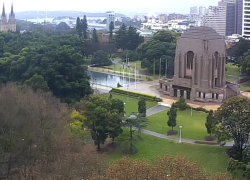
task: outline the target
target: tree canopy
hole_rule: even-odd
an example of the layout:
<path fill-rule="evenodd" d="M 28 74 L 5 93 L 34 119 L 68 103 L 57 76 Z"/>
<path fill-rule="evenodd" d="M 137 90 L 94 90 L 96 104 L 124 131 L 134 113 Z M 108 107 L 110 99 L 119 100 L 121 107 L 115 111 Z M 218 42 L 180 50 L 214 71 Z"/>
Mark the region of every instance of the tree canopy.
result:
<path fill-rule="evenodd" d="M 220 141 L 232 139 L 234 140 L 234 145 L 237 149 L 237 159 L 241 161 L 243 152 L 248 146 L 249 137 L 250 133 L 250 117 L 249 113 L 250 107 L 250 101 L 248 98 L 240 97 L 235 97 L 230 99 L 226 102 L 216 111 L 214 116 L 215 124 L 214 132 Z"/>
<path fill-rule="evenodd" d="M 147 68 L 152 74 L 155 66 L 155 73 L 159 73 L 159 69 L 160 63 L 161 61 L 161 73 L 165 74 L 166 61 L 167 63 L 167 70 L 168 68 L 167 75 L 172 76 L 174 72 L 174 63 L 176 44 L 177 39 L 179 36 L 179 34 L 173 31 L 167 31 L 163 30 L 165 31 L 159 31 L 156 33 L 154 35 L 150 40 L 143 43 L 138 46 L 137 51 L 140 56 L 140 59 L 142 59 L 142 64 L 141 64 L 143 68 Z"/>
<path fill-rule="evenodd" d="M 76 101 L 78 101 L 86 95 L 90 94 L 92 90 L 91 90 L 85 66 L 83 66 L 84 60 L 83 56 L 81 54 L 81 41 L 77 35 L 58 35 L 53 32 L 48 32 L 40 33 L 35 31 L 33 32 L 26 32 L 21 34 L 8 32 L 0 32 L 0 40 L 2 43 L 0 49 L 0 75 L 0 83 L 15 82 L 22 84 L 27 84 L 32 86 L 36 90 L 40 88 L 47 91 L 47 87 L 58 97 L 65 102 L 70 103 Z M 42 84 L 38 84 L 37 79 Z"/>
<path fill-rule="evenodd" d="M 114 37 L 117 48 L 120 48 L 124 50 L 136 50 L 137 47 L 142 43 L 143 43 L 144 39 L 137 31 L 135 27 L 129 26 L 129 28 L 128 28 L 123 24 L 116 33 Z"/>
<path fill-rule="evenodd" d="M 108 54 L 104 51 L 102 50 L 98 50 L 100 51 L 95 52 L 92 58 L 91 63 L 92 64 L 94 64 L 98 66 L 107 66 L 112 64 L 111 60 L 108 58 Z"/>

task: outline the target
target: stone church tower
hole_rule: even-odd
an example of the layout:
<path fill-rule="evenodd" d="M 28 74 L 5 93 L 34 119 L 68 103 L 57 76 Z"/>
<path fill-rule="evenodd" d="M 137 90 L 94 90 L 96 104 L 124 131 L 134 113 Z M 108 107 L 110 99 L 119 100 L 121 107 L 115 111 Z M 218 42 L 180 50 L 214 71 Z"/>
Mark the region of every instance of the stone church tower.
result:
<path fill-rule="evenodd" d="M 175 60 L 175 70 L 173 79 L 164 79 L 160 80 L 160 91 L 167 95 L 178 98 L 182 96 L 190 100 L 194 100 L 204 102 L 220 102 L 233 96 L 239 95 L 240 91 L 239 85 L 234 83 L 226 82 L 225 74 L 226 56 L 226 50 L 225 41 L 223 37 L 218 34 L 215 30 L 209 27 L 192 27 L 178 39 L 177 44 Z"/>
<path fill-rule="evenodd" d="M 11 11 L 11 12 L 9 16 L 9 20 L 7 22 L 7 16 L 5 12 L 5 7 L 3 3 L 3 9 L 1 19 L 1 24 L 0 31 L 4 31 L 4 32 L 8 31 L 12 31 L 15 32 L 16 30 L 16 21 L 14 12 L 13 8 L 13 4 L 12 2 Z"/>

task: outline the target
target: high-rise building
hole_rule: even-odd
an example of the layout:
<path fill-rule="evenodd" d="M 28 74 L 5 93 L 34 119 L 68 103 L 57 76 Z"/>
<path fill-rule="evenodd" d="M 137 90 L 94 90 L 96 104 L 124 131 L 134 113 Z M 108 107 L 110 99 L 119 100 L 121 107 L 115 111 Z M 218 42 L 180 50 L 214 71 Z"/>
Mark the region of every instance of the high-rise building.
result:
<path fill-rule="evenodd" d="M 237 20 L 236 22 L 237 17 L 236 12 L 237 9 L 235 0 L 223 0 L 219 2 L 218 1 L 218 6 L 209 6 L 209 8 L 208 12 L 203 18 L 203 25 L 206 26 L 211 27 L 217 31 L 221 36 L 231 36 L 231 35 L 236 33 L 236 26 Z"/>
<path fill-rule="evenodd" d="M 205 16 L 203 15 L 207 14 L 208 10 L 208 7 L 204 6 L 200 6 L 199 9 L 199 15 L 201 16 Z"/>
<path fill-rule="evenodd" d="M 243 0 L 236 0 L 236 34 L 242 35 L 242 31 L 243 15 Z"/>
<path fill-rule="evenodd" d="M 242 35 L 246 37 L 246 38 L 250 38 L 250 0 L 243 0 L 243 14 L 242 29 Z"/>
<path fill-rule="evenodd" d="M 236 33 L 236 25 L 237 27 L 236 21 L 237 17 L 236 15 L 237 9 L 235 0 L 231 0 L 231 1 L 228 0 L 227 2 L 223 2 L 227 9 L 226 16 L 226 36 L 231 36 L 231 35 Z"/>
<path fill-rule="evenodd" d="M 110 27 L 109 29 L 110 26 L 110 23 L 113 22 L 115 26 L 115 13 L 112 11 L 108 11 L 106 14 L 106 20 L 107 18 L 106 26 L 106 30 L 109 31 L 110 31 Z"/>
<path fill-rule="evenodd" d="M 224 36 L 226 35 L 226 6 L 209 6 L 208 12 L 203 18 L 203 25 L 209 27 L 213 28 L 219 35 Z"/>
<path fill-rule="evenodd" d="M 190 14 L 193 15 L 198 15 L 199 13 L 199 6 L 192 6 L 194 7 L 190 7 Z"/>
<path fill-rule="evenodd" d="M 208 7 L 204 6 L 192 6 L 194 7 L 190 7 L 190 15 L 197 15 L 202 16 L 206 14 L 208 10 Z"/>
<path fill-rule="evenodd" d="M 13 8 L 13 4 L 12 2 L 11 11 L 11 12 L 9 16 L 9 21 L 7 21 L 7 16 L 5 12 L 5 7 L 3 3 L 3 9 L 1 19 L 1 24 L 0 31 L 16 31 L 16 23 L 15 16 Z"/>

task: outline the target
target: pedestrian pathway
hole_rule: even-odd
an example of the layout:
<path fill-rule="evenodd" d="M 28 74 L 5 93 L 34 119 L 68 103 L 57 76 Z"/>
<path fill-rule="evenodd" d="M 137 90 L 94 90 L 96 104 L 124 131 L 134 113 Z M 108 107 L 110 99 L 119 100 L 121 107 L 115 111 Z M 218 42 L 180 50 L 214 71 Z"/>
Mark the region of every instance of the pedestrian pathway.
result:
<path fill-rule="evenodd" d="M 146 134 L 151 135 L 156 137 L 170 140 L 179 142 L 180 138 L 178 137 L 172 136 L 168 136 L 163 134 L 157 133 L 156 132 L 144 129 L 141 131 Z M 181 142 L 186 143 L 193 144 L 198 144 L 194 142 L 196 142 L 196 140 L 188 139 L 183 139 L 182 137 Z M 227 142 L 224 146 L 230 147 L 233 146 L 233 142 Z M 213 145 L 216 146 L 221 146 L 219 145 Z"/>
<path fill-rule="evenodd" d="M 152 115 L 163 111 L 167 109 L 169 109 L 169 107 L 159 105 L 157 106 L 156 106 L 147 110 L 146 113 L 147 116 L 151 116 Z"/>
<path fill-rule="evenodd" d="M 151 135 L 156 137 L 170 140 L 179 142 L 181 138 L 173 136 L 169 136 L 162 134 L 152 131 L 144 129 L 141 131 L 146 134 Z M 146 115 L 147 113 L 147 117 L 160 112 L 165 110 L 169 108 L 168 107 L 162 106 L 157 106 L 152 108 L 151 108 L 147 110 Z M 196 141 L 198 140 L 187 139 L 183 139 L 182 137 L 181 142 L 185 143 L 196 144 L 197 144 Z M 233 146 L 234 143 L 232 142 L 227 142 L 224 146 L 230 147 Z M 217 145 L 213 145 L 216 146 L 220 146 L 218 143 Z"/>

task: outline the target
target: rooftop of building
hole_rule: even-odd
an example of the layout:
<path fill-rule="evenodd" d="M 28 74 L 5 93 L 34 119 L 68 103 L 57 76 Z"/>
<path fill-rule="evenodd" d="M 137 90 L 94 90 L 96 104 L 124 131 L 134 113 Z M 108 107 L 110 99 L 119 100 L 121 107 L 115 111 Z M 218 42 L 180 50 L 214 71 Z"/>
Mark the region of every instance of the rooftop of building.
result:
<path fill-rule="evenodd" d="M 217 39 L 223 39 L 223 37 L 218 34 L 213 28 L 204 26 L 200 26 L 202 27 L 192 27 L 188 30 L 187 31 L 187 32 L 182 35 L 181 38 L 198 39 L 210 40 Z"/>

